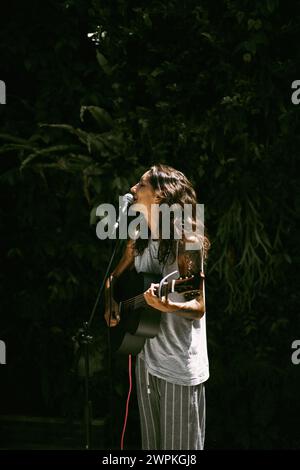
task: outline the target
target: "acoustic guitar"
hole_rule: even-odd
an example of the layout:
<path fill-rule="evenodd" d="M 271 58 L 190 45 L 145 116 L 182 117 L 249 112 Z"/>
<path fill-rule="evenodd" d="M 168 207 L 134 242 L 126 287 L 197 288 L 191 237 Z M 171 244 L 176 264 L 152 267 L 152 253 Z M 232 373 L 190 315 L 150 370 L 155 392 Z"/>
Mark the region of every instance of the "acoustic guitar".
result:
<path fill-rule="evenodd" d="M 156 293 L 157 296 L 161 298 L 175 292 L 182 294 L 182 301 L 187 301 L 199 296 L 202 275 L 198 274 L 186 278 L 170 279 L 177 271 L 173 272 L 161 279 L 160 275 L 148 273 L 137 273 L 134 269 L 123 273 L 113 282 L 112 291 L 114 300 L 119 304 L 120 321 L 117 326 L 110 328 L 110 338 L 111 350 L 116 353 L 137 355 L 140 352 L 147 338 L 152 338 L 158 334 L 161 316 L 161 312 L 149 306 L 144 299 L 143 292 L 150 287 L 151 283 L 159 283 L 159 287 Z"/>

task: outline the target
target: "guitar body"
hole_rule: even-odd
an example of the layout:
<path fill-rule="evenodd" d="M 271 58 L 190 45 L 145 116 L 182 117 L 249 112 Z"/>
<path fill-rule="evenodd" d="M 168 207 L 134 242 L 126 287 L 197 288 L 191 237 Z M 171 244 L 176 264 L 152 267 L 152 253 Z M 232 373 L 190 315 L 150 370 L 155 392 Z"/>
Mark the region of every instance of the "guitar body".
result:
<path fill-rule="evenodd" d="M 121 319 L 118 325 L 110 329 L 110 340 L 112 352 L 136 355 L 142 350 L 146 339 L 156 336 L 159 330 L 161 315 L 160 311 L 149 306 L 148 305 L 141 294 L 153 283 L 158 283 L 161 279 L 160 275 L 145 273 L 138 273 L 134 270 L 126 271 L 115 280 L 113 286 L 113 298 L 119 303 L 120 317 Z"/>
<path fill-rule="evenodd" d="M 182 295 L 182 301 L 188 301 L 198 296 L 204 279 L 204 273 L 196 274 L 189 277 L 170 280 L 177 271 L 169 274 L 162 279 L 160 275 L 148 273 L 138 273 L 133 269 L 123 273 L 114 281 L 112 289 L 113 297 L 119 305 L 120 321 L 117 326 L 109 328 L 111 348 L 113 352 L 136 355 L 141 351 L 147 338 L 152 338 L 158 334 L 160 323 L 161 315 L 160 311 L 149 306 L 144 299 L 143 294 L 152 283 L 160 283 L 160 287 L 156 295 L 161 298 L 171 293 L 176 292 Z"/>

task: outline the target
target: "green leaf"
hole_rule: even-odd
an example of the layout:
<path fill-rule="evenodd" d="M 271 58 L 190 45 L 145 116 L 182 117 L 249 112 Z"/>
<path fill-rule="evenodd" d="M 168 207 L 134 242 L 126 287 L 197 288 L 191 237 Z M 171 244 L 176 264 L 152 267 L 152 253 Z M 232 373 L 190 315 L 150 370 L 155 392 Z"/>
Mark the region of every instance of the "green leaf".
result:
<path fill-rule="evenodd" d="M 107 111 L 100 107 L 94 106 L 82 106 L 80 112 L 80 117 L 81 121 L 83 121 L 85 112 L 88 111 L 93 117 L 98 124 L 100 128 L 100 129 L 109 128 L 109 129 L 113 128 L 114 124 L 113 120 Z"/>
<path fill-rule="evenodd" d="M 214 41 L 214 39 L 210 33 L 209 33 L 204 32 L 200 34 L 205 37 L 207 39 L 208 39 L 209 42 L 213 43 Z"/>
<path fill-rule="evenodd" d="M 143 18 L 145 25 L 149 28 L 153 27 L 152 26 L 152 22 L 151 19 L 149 15 L 149 13 L 145 13 L 143 14 Z"/>
<path fill-rule="evenodd" d="M 109 76 L 112 74 L 112 70 L 108 63 L 108 62 L 104 55 L 97 50 L 96 53 L 96 57 L 99 64 L 103 70 L 105 74 Z"/>

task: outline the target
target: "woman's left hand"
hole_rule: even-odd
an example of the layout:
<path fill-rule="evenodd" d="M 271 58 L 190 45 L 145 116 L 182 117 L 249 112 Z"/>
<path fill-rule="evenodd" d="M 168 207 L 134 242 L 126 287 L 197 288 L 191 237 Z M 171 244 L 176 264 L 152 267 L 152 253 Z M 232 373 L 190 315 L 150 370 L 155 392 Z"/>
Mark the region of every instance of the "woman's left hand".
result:
<path fill-rule="evenodd" d="M 148 305 L 159 310 L 163 312 L 170 312 L 174 310 L 174 305 L 171 301 L 167 300 L 164 296 L 161 300 L 158 296 L 157 298 L 156 292 L 158 292 L 159 284 L 156 284 L 152 283 L 150 287 L 143 294 L 146 301 Z"/>

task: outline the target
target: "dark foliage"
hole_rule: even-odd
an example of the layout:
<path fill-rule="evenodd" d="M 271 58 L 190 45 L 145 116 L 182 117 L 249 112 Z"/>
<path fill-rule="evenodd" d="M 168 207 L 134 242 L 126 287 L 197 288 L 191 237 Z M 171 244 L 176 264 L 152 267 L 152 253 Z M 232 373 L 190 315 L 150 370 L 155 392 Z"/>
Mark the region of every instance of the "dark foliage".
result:
<path fill-rule="evenodd" d="M 207 385 L 207 448 L 298 448 L 300 444 L 297 418 L 300 412 L 298 398 L 300 369 L 291 363 L 292 341 L 299 338 L 299 295 L 296 285 L 299 262 L 298 240 L 299 194 L 296 162 L 299 146 L 299 107 L 291 103 L 291 83 L 299 77 L 299 11 L 296 2 L 275 0 L 165 1 L 50 0 L 41 6 L 39 2 L 10 3 L 11 9 L 0 31 L 2 67 L 0 78 L 7 84 L 7 104 L 0 107 L 1 207 L 1 338 L 8 344 L 8 365 L 2 368 L 5 399 L 1 412 L 57 415 L 69 417 L 80 416 L 83 400 L 83 382 L 72 371 L 74 356 L 72 337 L 84 319 L 88 319 L 112 248 L 111 243 L 98 240 L 95 233 L 96 207 L 103 202 L 117 203 L 118 196 L 126 192 L 145 169 L 155 162 L 167 163 L 186 173 L 196 187 L 200 202 L 205 204 L 205 219 L 212 245 L 207 270 L 208 337 L 211 377 Z M 96 416 L 107 417 L 109 398 L 106 333 L 100 305 L 93 324 L 96 340 L 93 347 L 91 388 Z M 124 405 L 127 385 L 125 363 L 115 363 L 113 401 Z M 134 447 L 134 426 L 128 439 Z M 138 418 L 133 407 L 133 423 Z"/>

